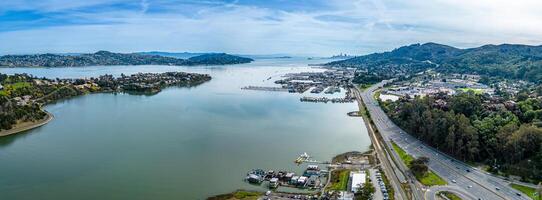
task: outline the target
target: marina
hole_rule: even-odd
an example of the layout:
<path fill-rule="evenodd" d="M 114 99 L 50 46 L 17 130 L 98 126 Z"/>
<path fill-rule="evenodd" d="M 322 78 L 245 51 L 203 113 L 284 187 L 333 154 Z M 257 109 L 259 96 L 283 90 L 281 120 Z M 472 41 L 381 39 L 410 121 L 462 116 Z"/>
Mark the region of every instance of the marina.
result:
<path fill-rule="evenodd" d="M 4 73 L 26 73 L 51 79 L 97 77 L 108 73 L 115 77 L 128 76 L 142 72 L 157 73 L 173 71 L 208 74 L 212 76 L 212 80 L 199 86 L 190 88 L 168 87 L 154 95 L 133 95 L 118 93 L 88 94 L 46 106 L 45 109 L 56 117 L 46 125 L 24 134 L 1 138 L 0 170 L 7 172 L 0 175 L 0 189 L 2 199 L 111 199 L 199 199 L 240 189 L 263 192 L 269 190 L 267 182 L 257 185 L 249 184 L 243 180 L 249 170 L 257 168 L 268 170 L 292 172 L 301 177 L 308 163 L 298 166 L 292 162 L 301 153 L 306 151 L 314 158 L 328 159 L 339 153 L 357 149 L 364 150 L 371 145 L 362 123 L 344 114 L 358 107 L 354 104 L 316 104 L 299 102 L 300 95 L 286 92 L 260 92 L 239 89 L 248 85 L 274 86 L 273 79 L 267 84 L 261 82 L 271 76 L 308 71 L 322 71 L 306 66 L 307 60 L 279 60 L 267 59 L 236 67 L 121 66 L 109 67 L 102 66 L 79 68 L 9 68 L 0 69 Z M 278 191 L 298 192 L 300 188 L 277 186 Z M 45 179 L 55 180 L 57 184 L 42 184 Z M 24 190 L 15 189 L 7 185 L 16 185 Z M 320 165 L 324 170 L 328 166 Z"/>
<path fill-rule="evenodd" d="M 336 98 L 318 97 L 304 97 L 300 98 L 301 103 L 302 102 L 311 102 L 320 103 L 318 102 L 327 103 L 329 102 L 334 103 L 350 103 L 354 101 L 354 99 L 348 98 Z"/>
<path fill-rule="evenodd" d="M 256 86 L 246 86 L 241 88 L 241 89 L 246 90 L 250 90 L 267 91 L 274 91 L 283 92 L 287 92 L 288 90 L 287 88 L 277 87 L 272 87 Z"/>
<path fill-rule="evenodd" d="M 318 165 L 308 165 L 302 174 L 296 174 L 295 172 L 291 172 L 283 170 L 278 171 L 274 170 L 269 170 L 255 169 L 248 172 L 245 181 L 251 184 L 263 185 L 270 189 L 276 189 L 279 187 L 285 187 L 302 189 L 313 190 L 322 189 L 328 177 L 329 172 L 326 170 L 321 170 Z"/>

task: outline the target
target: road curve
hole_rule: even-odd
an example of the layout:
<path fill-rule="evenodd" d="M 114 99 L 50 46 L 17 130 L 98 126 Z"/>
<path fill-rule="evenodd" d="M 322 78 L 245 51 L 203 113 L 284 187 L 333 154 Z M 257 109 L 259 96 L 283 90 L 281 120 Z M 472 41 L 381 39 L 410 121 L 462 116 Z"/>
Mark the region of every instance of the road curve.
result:
<path fill-rule="evenodd" d="M 433 186 L 428 189 L 425 193 L 424 198 L 427 200 L 438 200 L 437 196 L 439 192 L 442 192 L 447 191 L 453 193 L 459 197 L 463 200 L 477 200 L 477 198 L 460 188 L 455 186 Z"/>

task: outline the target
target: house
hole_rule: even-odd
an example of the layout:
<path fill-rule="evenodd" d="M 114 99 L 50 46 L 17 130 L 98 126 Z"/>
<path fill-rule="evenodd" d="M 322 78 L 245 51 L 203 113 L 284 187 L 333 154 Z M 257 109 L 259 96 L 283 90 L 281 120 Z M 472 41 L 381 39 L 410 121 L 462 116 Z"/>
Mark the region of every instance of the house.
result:
<path fill-rule="evenodd" d="M 320 185 L 320 180 L 318 176 L 314 175 L 313 175 L 309 177 L 307 181 L 307 186 L 310 187 L 315 187 Z"/>
<path fill-rule="evenodd" d="M 269 182 L 269 188 L 274 189 L 272 188 L 277 188 L 279 185 L 279 179 L 277 178 L 271 178 Z"/>
<path fill-rule="evenodd" d="M 349 181 L 350 184 L 348 192 L 349 191 L 350 191 L 354 193 L 363 187 L 363 183 L 364 185 L 366 181 L 366 176 L 365 172 L 350 172 Z"/>
<path fill-rule="evenodd" d="M 309 177 L 302 176 L 300 177 L 299 178 L 297 182 L 297 185 L 301 187 L 304 187 L 307 181 L 307 178 Z"/>
<path fill-rule="evenodd" d="M 255 174 L 249 174 L 246 179 L 249 183 L 258 184 L 262 182 L 262 180 L 261 176 L 259 176 Z"/>

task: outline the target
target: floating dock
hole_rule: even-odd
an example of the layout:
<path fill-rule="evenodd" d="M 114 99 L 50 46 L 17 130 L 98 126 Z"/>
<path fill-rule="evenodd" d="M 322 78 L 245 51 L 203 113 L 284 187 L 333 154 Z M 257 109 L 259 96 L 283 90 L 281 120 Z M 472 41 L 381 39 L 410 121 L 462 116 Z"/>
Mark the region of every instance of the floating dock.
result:
<path fill-rule="evenodd" d="M 328 102 L 335 103 L 349 103 L 354 101 L 354 99 L 350 98 L 336 98 L 318 97 L 303 97 L 299 99 L 301 100 L 299 101 L 306 102 L 314 102 L 319 103 L 317 102 L 328 103 Z"/>
<path fill-rule="evenodd" d="M 245 86 L 247 87 L 243 87 L 240 89 L 246 90 L 250 90 L 267 91 L 276 91 L 287 92 L 288 90 L 287 88 L 277 87 L 272 87 L 256 86 Z"/>

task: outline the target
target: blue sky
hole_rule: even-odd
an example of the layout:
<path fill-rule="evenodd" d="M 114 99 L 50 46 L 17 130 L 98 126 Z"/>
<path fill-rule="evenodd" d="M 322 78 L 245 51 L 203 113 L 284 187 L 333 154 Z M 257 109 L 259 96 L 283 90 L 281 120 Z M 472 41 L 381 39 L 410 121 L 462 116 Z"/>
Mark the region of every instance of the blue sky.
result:
<path fill-rule="evenodd" d="M 516 43 L 538 45 L 542 44 L 542 1 L 534 0 L 430 0 L 310 0 L 264 0 L 260 1 L 240 0 L 140 0 L 136 1 L 120 0 L 11 0 L 0 2 L 0 54 L 91 52 L 102 50 L 121 52 L 149 51 L 154 50 L 177 52 L 223 52 L 245 54 L 268 54 L 283 53 L 301 55 L 328 55 L 340 53 L 361 54 L 390 50 L 397 47 L 413 43 L 436 42 L 461 47 L 473 47 L 485 44 Z"/>

